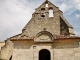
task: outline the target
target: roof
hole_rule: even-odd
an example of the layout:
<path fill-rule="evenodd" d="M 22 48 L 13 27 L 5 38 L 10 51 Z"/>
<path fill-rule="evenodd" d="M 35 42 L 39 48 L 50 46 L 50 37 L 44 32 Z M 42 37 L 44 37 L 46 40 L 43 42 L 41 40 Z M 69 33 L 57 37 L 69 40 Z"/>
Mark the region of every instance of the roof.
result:
<path fill-rule="evenodd" d="M 65 36 L 53 35 L 53 36 L 55 40 L 60 39 L 80 39 L 80 37 L 78 36 Z M 10 40 L 34 40 L 35 37 L 20 37 L 18 38 L 10 38 Z"/>

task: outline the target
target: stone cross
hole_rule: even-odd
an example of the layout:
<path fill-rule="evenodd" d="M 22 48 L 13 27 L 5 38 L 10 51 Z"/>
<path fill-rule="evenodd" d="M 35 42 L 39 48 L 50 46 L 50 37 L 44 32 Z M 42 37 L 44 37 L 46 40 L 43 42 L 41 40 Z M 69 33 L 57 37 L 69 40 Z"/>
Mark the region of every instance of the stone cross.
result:
<path fill-rule="evenodd" d="M 47 1 L 49 0 L 45 0 Z"/>

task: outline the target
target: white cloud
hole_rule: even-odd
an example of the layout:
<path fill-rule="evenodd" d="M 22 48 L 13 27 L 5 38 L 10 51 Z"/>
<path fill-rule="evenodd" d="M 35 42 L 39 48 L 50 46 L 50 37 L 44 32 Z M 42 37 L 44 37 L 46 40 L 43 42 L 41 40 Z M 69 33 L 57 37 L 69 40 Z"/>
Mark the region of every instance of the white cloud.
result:
<path fill-rule="evenodd" d="M 59 5 L 60 10 L 64 11 L 63 12 L 67 11 L 68 8 L 66 8 L 67 6 L 67 4 L 63 3 Z"/>
<path fill-rule="evenodd" d="M 74 3 L 80 3 L 80 0 L 74 0 Z"/>
<path fill-rule="evenodd" d="M 79 2 L 76 6 L 77 9 L 80 10 L 80 4 Z"/>
<path fill-rule="evenodd" d="M 74 0 L 75 8 L 78 10 L 80 10 L 80 0 Z"/>
<path fill-rule="evenodd" d="M 76 17 L 79 18 L 80 18 L 80 14 L 76 14 Z"/>
<path fill-rule="evenodd" d="M 17 34 L 21 32 L 22 29 L 28 21 L 29 21 L 34 10 L 33 9 L 34 6 L 32 6 L 25 0 L 20 0 L 22 1 L 18 0 L 20 1 L 16 0 L 6 0 L 8 1 L 4 0 L 2 3 L 1 5 L 0 3 L 0 41 L 1 41 L 12 36 Z M 32 7 L 32 8 L 31 9 L 31 7 Z"/>
<path fill-rule="evenodd" d="M 60 10 L 64 12 L 62 13 L 65 13 L 67 14 L 66 15 L 74 12 L 75 9 L 72 8 L 75 8 L 72 0 L 68 1 L 67 0 L 63 0 L 61 3 L 57 2 L 59 3 L 56 2 Z M 67 12 L 68 13 L 66 13 L 66 12 Z"/>

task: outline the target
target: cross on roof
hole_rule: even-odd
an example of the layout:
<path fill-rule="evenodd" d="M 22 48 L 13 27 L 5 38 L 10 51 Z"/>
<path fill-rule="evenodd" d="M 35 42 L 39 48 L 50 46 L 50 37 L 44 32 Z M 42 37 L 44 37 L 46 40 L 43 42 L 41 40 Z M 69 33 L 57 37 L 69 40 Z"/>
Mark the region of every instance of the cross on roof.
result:
<path fill-rule="evenodd" d="M 47 1 L 49 0 L 45 0 Z"/>

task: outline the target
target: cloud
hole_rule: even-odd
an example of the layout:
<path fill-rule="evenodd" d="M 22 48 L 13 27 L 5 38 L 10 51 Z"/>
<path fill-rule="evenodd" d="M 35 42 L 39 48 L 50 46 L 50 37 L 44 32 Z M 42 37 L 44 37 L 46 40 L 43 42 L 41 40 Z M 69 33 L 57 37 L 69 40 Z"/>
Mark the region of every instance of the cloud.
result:
<path fill-rule="evenodd" d="M 17 34 L 21 33 L 22 28 L 23 28 L 30 19 L 33 12 L 34 11 L 33 8 L 30 7 L 34 7 L 33 6 L 29 4 L 30 3 L 25 0 L 20 0 L 22 1 L 18 0 L 20 1 L 16 0 L 6 0 L 8 1 L 5 0 L 1 2 L 3 3 L 1 4 L 0 5 L 0 41 L 5 40 L 7 38 Z"/>
<path fill-rule="evenodd" d="M 79 18 L 80 18 L 80 14 L 76 14 L 76 17 Z"/>
<path fill-rule="evenodd" d="M 63 12 L 67 11 L 68 8 L 66 8 L 67 6 L 67 4 L 63 3 L 59 5 L 60 10 L 64 11 Z"/>
<path fill-rule="evenodd" d="M 80 0 L 74 0 L 75 5 L 76 4 L 80 3 Z"/>
<path fill-rule="evenodd" d="M 79 2 L 76 6 L 77 9 L 80 10 L 80 4 Z"/>
<path fill-rule="evenodd" d="M 72 0 L 66 1 L 68 0 L 56 0 L 55 4 L 56 2 L 56 6 L 60 7 L 59 8 L 63 13 L 64 14 L 67 16 L 72 14 L 75 10 L 74 6 L 73 8 L 74 5 Z"/>
<path fill-rule="evenodd" d="M 75 9 L 76 9 L 80 11 L 80 0 L 74 0 L 73 3 L 75 6 L 74 5 Z"/>

